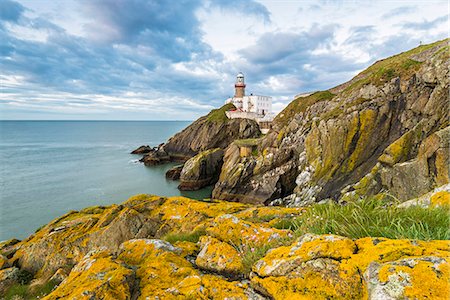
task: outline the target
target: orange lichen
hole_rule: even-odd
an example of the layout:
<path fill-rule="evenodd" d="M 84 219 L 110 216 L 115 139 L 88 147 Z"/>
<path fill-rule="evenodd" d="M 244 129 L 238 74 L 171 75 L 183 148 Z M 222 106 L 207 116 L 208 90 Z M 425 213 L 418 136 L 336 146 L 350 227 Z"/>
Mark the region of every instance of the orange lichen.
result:
<path fill-rule="evenodd" d="M 385 285 L 389 282 L 394 282 L 394 284 L 399 285 L 404 298 L 411 299 L 450 299 L 450 283 L 448 279 L 450 278 L 450 263 L 444 260 L 438 261 L 426 257 L 407 260 L 397 261 L 391 263 L 387 263 L 381 266 L 379 270 L 379 279 L 381 284 Z"/>
<path fill-rule="evenodd" d="M 287 237 L 293 233 L 289 230 L 281 230 L 270 228 L 263 224 L 255 224 L 241 220 L 233 215 L 225 214 L 216 218 L 210 226 L 206 228 L 206 232 L 211 236 L 235 246 L 246 245 L 258 246 Z"/>
<path fill-rule="evenodd" d="M 64 298 L 69 299 L 131 299 L 131 280 L 135 273 L 130 269 L 113 260 L 110 254 L 106 252 L 98 252 L 87 256 L 74 268 L 66 280 L 53 292 L 44 298 L 48 300 Z"/>
<path fill-rule="evenodd" d="M 445 191 L 442 191 L 438 192 L 431 196 L 430 200 L 431 204 L 431 206 L 450 206 L 450 192 L 443 190 Z"/>
<path fill-rule="evenodd" d="M 201 249 L 195 261 L 197 265 L 201 268 L 218 272 L 222 272 L 232 274 L 239 274 L 244 272 L 244 267 L 242 263 L 242 259 L 239 252 L 234 248 L 227 243 L 219 241 L 220 240 L 207 236 L 203 236 L 200 240 Z"/>

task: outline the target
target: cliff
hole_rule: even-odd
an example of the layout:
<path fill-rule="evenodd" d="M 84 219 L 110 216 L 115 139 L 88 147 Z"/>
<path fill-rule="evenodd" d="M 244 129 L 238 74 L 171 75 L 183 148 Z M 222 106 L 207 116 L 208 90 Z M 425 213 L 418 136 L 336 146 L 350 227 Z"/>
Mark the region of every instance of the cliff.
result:
<path fill-rule="evenodd" d="M 24 241 L 12 240 L 0 244 L 0 293 L 7 299 L 26 299 L 39 296 L 44 299 L 301 299 L 421 299 L 425 298 L 445 299 L 449 298 L 450 254 L 448 207 L 450 203 L 450 193 L 439 191 L 432 198 L 428 208 L 413 207 L 398 208 L 380 200 L 369 200 L 343 207 L 332 203 L 301 208 L 268 207 L 221 201 L 199 201 L 181 197 L 168 198 L 148 195 L 138 195 L 119 205 L 90 207 L 79 211 L 72 211 L 42 227 Z"/>
<path fill-rule="evenodd" d="M 241 157 L 239 144 L 234 143 L 226 149 L 220 178 L 213 191 L 213 198 L 233 201 L 300 206 L 330 198 L 343 201 L 348 197 L 356 195 L 365 196 L 385 192 L 402 201 L 417 197 L 449 182 L 449 101 L 449 52 L 448 39 L 428 45 L 423 45 L 411 50 L 377 62 L 348 82 L 331 89 L 295 99 L 274 120 L 273 128 L 258 144 L 256 155 Z"/>
<path fill-rule="evenodd" d="M 165 143 L 154 149 L 149 149 L 141 160 L 147 165 L 152 165 L 170 161 L 179 160 L 184 161 L 198 154 L 199 152 L 215 148 L 220 148 L 224 149 L 236 139 L 243 139 L 257 137 L 261 135 L 259 127 L 255 121 L 247 119 L 228 119 L 224 112 L 235 107 L 231 104 L 226 104 L 220 108 L 213 110 L 208 114 L 200 118 L 183 130 L 172 137 Z M 132 152 L 142 149 L 142 145 L 141 147 Z"/>

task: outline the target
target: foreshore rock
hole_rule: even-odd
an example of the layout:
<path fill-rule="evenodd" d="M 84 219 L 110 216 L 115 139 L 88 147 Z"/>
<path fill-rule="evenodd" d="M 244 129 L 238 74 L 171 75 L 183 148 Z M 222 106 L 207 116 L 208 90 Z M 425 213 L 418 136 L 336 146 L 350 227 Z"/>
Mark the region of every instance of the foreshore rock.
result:
<path fill-rule="evenodd" d="M 180 183 L 178 187 L 181 190 L 197 190 L 203 187 L 216 183 L 218 179 L 223 162 L 223 150 L 219 148 L 215 148 L 201 152 L 187 161 L 186 162 L 183 167 L 180 176 Z"/>
<path fill-rule="evenodd" d="M 417 197 L 449 182 L 449 137 L 449 115 L 448 102 L 450 73 L 448 39 L 429 45 L 423 45 L 411 50 L 377 62 L 348 82 L 327 91 L 316 92 L 306 97 L 299 97 L 289 104 L 274 120 L 272 130 L 258 143 L 256 155 L 240 157 L 238 145 L 231 145 L 225 152 L 224 165 L 218 182 L 213 191 L 213 197 L 226 200 L 269 204 L 274 201 L 280 205 L 299 206 L 331 198 L 336 201 L 348 193 L 360 194 L 366 196 L 386 191 L 394 197 L 402 201 Z"/>
<path fill-rule="evenodd" d="M 437 241 L 397 240 L 370 237 L 353 240 L 344 236 L 307 234 L 295 236 L 293 230 L 273 228 L 280 222 L 305 213 L 305 208 L 257 207 L 240 203 L 221 201 L 199 201 L 181 197 L 168 198 L 149 195 L 138 195 L 119 205 L 93 207 L 71 212 L 51 222 L 23 241 L 7 243 L 4 248 L 9 254 L 0 271 L 0 288 L 3 292 L 29 274 L 33 277 L 32 285 L 44 284 L 50 280 L 57 285 L 44 299 L 143 299 L 158 297 L 162 299 L 297 299 L 306 298 L 329 299 L 417 299 L 426 298 L 445 299 L 449 297 L 450 241 Z"/>
<path fill-rule="evenodd" d="M 136 149 L 131 152 L 130 154 L 145 154 L 150 152 L 154 149 L 153 148 L 147 145 L 143 145 Z"/>
<path fill-rule="evenodd" d="M 179 165 L 170 169 L 165 173 L 165 177 L 168 179 L 174 180 L 178 180 L 180 178 L 181 172 L 183 168 L 183 165 Z"/>

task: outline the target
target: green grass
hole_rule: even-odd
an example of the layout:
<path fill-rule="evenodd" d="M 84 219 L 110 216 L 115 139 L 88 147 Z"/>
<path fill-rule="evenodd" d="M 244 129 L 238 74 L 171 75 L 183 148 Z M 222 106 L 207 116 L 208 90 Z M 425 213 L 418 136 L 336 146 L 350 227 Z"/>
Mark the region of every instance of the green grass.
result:
<path fill-rule="evenodd" d="M 376 199 L 367 199 L 357 202 L 351 202 L 344 206 L 333 203 L 313 206 L 307 210 L 305 214 L 293 221 L 293 227 L 297 235 L 308 233 L 324 234 L 331 233 L 356 239 L 370 236 L 373 237 L 384 237 L 394 239 L 444 240 L 450 239 L 450 222 L 449 209 L 444 207 L 430 208 L 413 207 L 407 208 L 397 208 L 396 205 L 392 205 L 385 201 Z"/>
<path fill-rule="evenodd" d="M 186 241 L 196 243 L 198 242 L 201 236 L 206 235 L 206 231 L 203 229 L 199 230 L 198 230 L 188 233 L 175 233 L 166 235 L 163 239 L 168 242 L 172 244 L 179 241 Z"/>
<path fill-rule="evenodd" d="M 309 106 L 321 101 L 331 100 L 335 95 L 328 91 L 320 91 L 312 94 L 306 97 L 301 97 L 297 98 L 290 103 L 284 110 L 275 117 L 274 123 L 278 124 L 285 125 L 297 114 L 301 112 L 305 112 Z"/>
<path fill-rule="evenodd" d="M 434 43 L 426 45 L 422 45 L 413 49 L 376 62 L 358 75 L 364 77 L 359 80 L 355 81 L 344 90 L 346 92 L 350 92 L 367 84 L 372 84 L 376 86 L 380 86 L 396 77 L 401 77 L 408 80 L 421 66 L 422 62 L 411 59 L 411 56 L 419 54 L 443 42 L 442 40 Z M 445 50 L 440 49 L 436 54 Z"/>
<path fill-rule="evenodd" d="M 55 281 L 51 280 L 40 286 L 34 288 L 31 292 L 28 284 L 20 284 L 20 283 L 12 285 L 5 293 L 4 298 L 0 298 L 7 300 L 32 299 L 36 299 L 41 298 L 51 293 L 54 289 L 57 284 Z"/>
<path fill-rule="evenodd" d="M 206 117 L 208 122 L 224 122 L 228 120 L 227 116 L 226 116 L 225 112 L 230 110 L 235 109 L 235 107 L 232 103 L 228 103 L 221 107 L 222 108 L 212 110 Z"/>
<path fill-rule="evenodd" d="M 269 250 L 272 249 L 291 244 L 295 237 L 291 236 L 293 237 L 285 238 L 273 241 L 261 246 L 258 246 L 246 243 L 247 244 L 234 245 L 235 249 L 239 252 L 242 258 L 242 262 L 244 267 L 244 276 L 248 276 L 250 273 L 253 265 L 259 260 L 264 257 Z"/>

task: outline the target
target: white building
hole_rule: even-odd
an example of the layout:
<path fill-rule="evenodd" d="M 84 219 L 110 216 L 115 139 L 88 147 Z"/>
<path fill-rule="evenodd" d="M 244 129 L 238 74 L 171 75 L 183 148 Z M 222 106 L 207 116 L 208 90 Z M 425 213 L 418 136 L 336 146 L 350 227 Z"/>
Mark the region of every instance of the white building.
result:
<path fill-rule="evenodd" d="M 255 95 L 245 96 L 245 87 L 244 76 L 242 73 L 238 73 L 235 85 L 235 93 L 234 97 L 226 99 L 225 103 L 232 103 L 236 108 L 236 110 L 226 112 L 227 117 L 231 119 L 236 118 L 246 118 L 255 120 L 259 123 L 263 133 L 267 132 L 274 117 L 272 110 L 272 98 L 268 96 Z"/>

